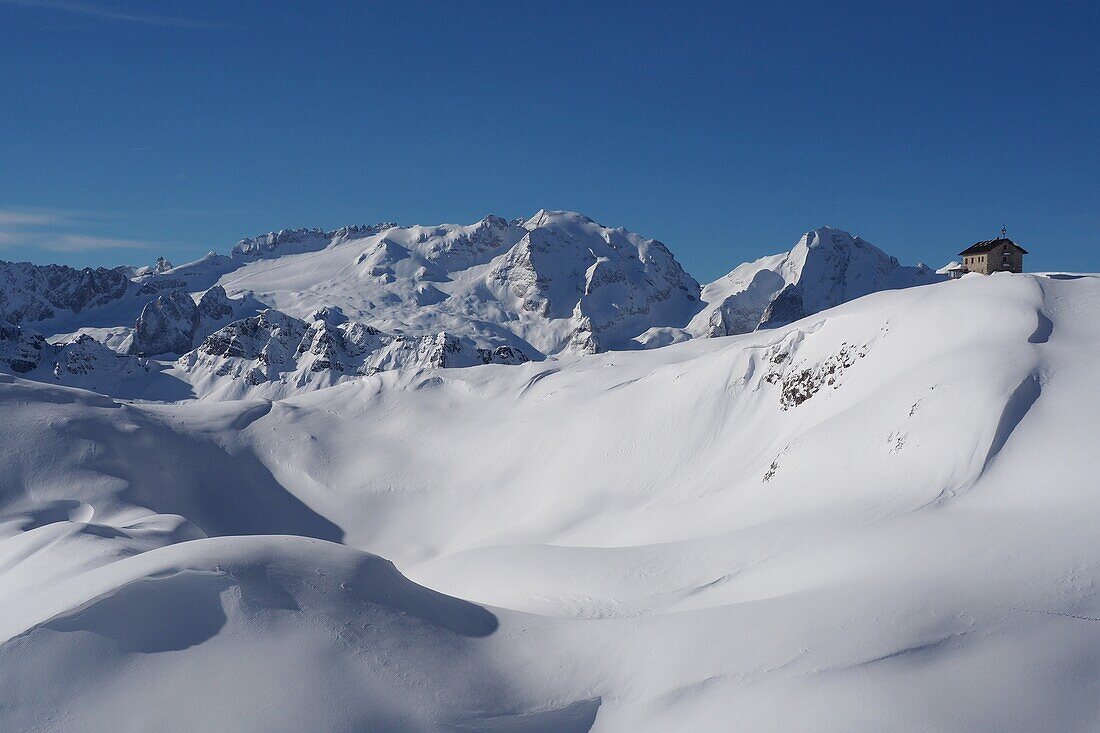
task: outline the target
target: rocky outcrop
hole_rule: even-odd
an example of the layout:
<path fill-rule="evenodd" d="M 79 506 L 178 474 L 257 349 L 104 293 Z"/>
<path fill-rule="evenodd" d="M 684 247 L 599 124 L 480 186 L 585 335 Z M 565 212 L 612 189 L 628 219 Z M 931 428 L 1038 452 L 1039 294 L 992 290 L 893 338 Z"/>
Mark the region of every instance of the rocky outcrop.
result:
<path fill-rule="evenodd" d="M 796 285 L 788 285 L 777 294 L 766 307 L 759 320 L 758 328 L 767 328 L 787 324 L 809 315 L 803 301 L 801 289 Z"/>
<path fill-rule="evenodd" d="M 208 334 L 233 320 L 234 315 L 242 301 L 230 300 L 221 286 L 215 286 L 202 295 L 197 305 L 190 295 L 182 290 L 173 290 L 158 296 L 145 305 L 135 324 L 127 353 L 146 356 L 164 354 L 182 354 L 188 352 Z"/>
<path fill-rule="evenodd" d="M 145 266 L 134 269 L 132 275 L 137 278 L 143 278 L 152 275 L 160 275 L 165 273 L 174 268 L 174 266 L 170 261 L 163 257 L 158 257 L 155 263 L 152 265 Z"/>
<path fill-rule="evenodd" d="M 50 353 L 51 347 L 41 334 L 0 319 L 0 368 L 18 374 L 24 374 L 37 368 Z"/>
<path fill-rule="evenodd" d="M 135 323 L 132 342 L 128 353 L 145 356 L 168 353 L 180 354 L 189 351 L 192 347 L 192 340 L 199 323 L 199 310 L 189 294 L 181 290 L 173 290 L 157 297 L 146 305 Z"/>
<path fill-rule="evenodd" d="M 230 318 L 234 313 L 235 305 L 228 297 L 224 289 L 216 285 L 203 294 L 198 303 L 198 308 L 200 320 L 209 323 L 221 323 Z"/>
<path fill-rule="evenodd" d="M 80 335 L 61 343 L 51 343 L 41 334 L 32 329 L 0 320 L 0 370 L 22 376 L 80 386 L 93 382 L 99 379 L 107 380 L 148 372 L 148 367 L 143 361 L 117 353 L 88 335 Z"/>
<path fill-rule="evenodd" d="M 267 310 L 255 316 L 236 321 L 209 335 L 198 348 L 182 357 L 177 363 L 200 384 L 213 384 L 218 379 L 236 380 L 247 387 L 276 383 L 292 384 L 299 388 L 327 385 L 346 377 L 364 376 L 387 370 L 463 367 L 484 364 L 518 364 L 530 360 L 519 349 L 505 345 L 489 348 L 477 346 L 467 340 L 443 332 L 428 336 L 413 337 L 400 334 L 385 333 L 362 322 L 350 321 L 336 309 L 326 308 L 315 313 L 311 321 L 295 318 L 274 310 Z"/>
<path fill-rule="evenodd" d="M 132 287 L 127 267 L 78 269 L 62 265 L 36 265 L 25 262 L 0 262 L 0 316 L 13 323 L 44 321 L 58 316 L 60 312 L 79 313 L 123 297 Z"/>

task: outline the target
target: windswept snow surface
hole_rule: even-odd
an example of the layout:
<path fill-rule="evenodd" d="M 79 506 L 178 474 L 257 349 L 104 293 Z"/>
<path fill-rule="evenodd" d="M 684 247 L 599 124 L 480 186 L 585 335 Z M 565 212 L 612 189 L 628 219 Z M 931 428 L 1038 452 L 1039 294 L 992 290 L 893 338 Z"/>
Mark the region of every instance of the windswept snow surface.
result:
<path fill-rule="evenodd" d="M 1100 723 L 1096 671 L 1100 666 L 1100 509 L 1095 454 L 1100 398 L 1094 371 L 1100 352 L 1100 277 L 996 275 L 874 294 L 791 323 L 738 336 L 695 340 L 655 350 L 579 355 L 510 366 L 382 372 L 283 400 L 136 402 L 0 374 L 0 728 L 5 730 L 770 731 L 1094 731 Z"/>

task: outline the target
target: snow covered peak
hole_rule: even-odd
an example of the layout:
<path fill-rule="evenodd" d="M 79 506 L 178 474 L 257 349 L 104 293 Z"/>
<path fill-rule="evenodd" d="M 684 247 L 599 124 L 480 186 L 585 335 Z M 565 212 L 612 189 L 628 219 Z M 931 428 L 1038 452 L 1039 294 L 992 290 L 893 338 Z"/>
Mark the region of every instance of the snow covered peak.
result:
<path fill-rule="evenodd" d="M 841 229 L 829 226 L 822 226 L 806 232 L 800 239 L 795 249 L 802 246 L 808 249 L 817 249 L 825 247 L 869 247 L 878 251 L 875 247 L 861 238 Z"/>
<path fill-rule="evenodd" d="M 804 234 L 789 253 L 787 264 L 791 271 L 800 273 L 809 263 L 811 267 L 846 267 L 853 262 L 870 264 L 885 269 L 898 266 L 898 261 L 862 238 L 833 227 L 820 227 Z"/>
<path fill-rule="evenodd" d="M 529 231 L 539 228 L 548 228 L 567 229 L 592 225 L 599 227 L 591 218 L 577 212 L 562 210 L 553 210 L 541 209 L 523 223 L 523 227 Z"/>
<path fill-rule="evenodd" d="M 545 354 L 567 351 L 595 352 L 618 348 L 651 327 L 681 326 L 698 310 L 699 284 L 683 270 L 664 244 L 618 228 L 612 229 L 574 212 L 540 210 L 522 225 L 528 233 L 506 254 L 496 261 L 486 277 L 492 293 L 518 315 L 521 333 Z"/>
<path fill-rule="evenodd" d="M 943 279 L 924 265 L 906 266 L 862 238 L 833 227 L 820 227 L 805 233 L 789 252 L 771 256 L 741 266 L 704 288 L 703 296 L 706 306 L 690 323 L 687 331 L 697 336 L 722 336 L 782 325 L 873 292 L 930 283 Z"/>
<path fill-rule="evenodd" d="M 286 230 L 241 240 L 228 258 L 210 257 L 172 269 L 169 275 L 183 281 L 193 295 L 219 283 L 231 297 L 251 293 L 265 305 L 302 320 L 324 307 L 339 308 L 350 320 L 367 321 L 381 329 L 419 337 L 445 332 L 469 340 L 479 348 L 510 347 L 537 358 L 567 350 L 597 351 L 627 346 L 631 339 L 652 327 L 683 327 L 699 307 L 697 282 L 686 274 L 663 243 L 617 228 L 606 227 L 579 213 L 544 209 L 525 220 L 510 221 L 491 214 L 472 224 L 399 227 L 390 223 L 325 232 L 319 229 Z"/>
<path fill-rule="evenodd" d="M 933 271 L 922 265 L 911 267 L 901 265 L 898 260 L 859 237 L 838 229 L 823 227 L 806 233 L 787 257 L 790 270 L 799 274 L 794 281 L 788 280 L 787 287 L 793 289 L 784 296 L 788 305 L 801 300 L 801 305 L 781 314 L 774 312 L 762 321 L 761 326 L 783 325 L 805 316 L 880 290 L 901 288 L 934 282 L 940 279 Z"/>

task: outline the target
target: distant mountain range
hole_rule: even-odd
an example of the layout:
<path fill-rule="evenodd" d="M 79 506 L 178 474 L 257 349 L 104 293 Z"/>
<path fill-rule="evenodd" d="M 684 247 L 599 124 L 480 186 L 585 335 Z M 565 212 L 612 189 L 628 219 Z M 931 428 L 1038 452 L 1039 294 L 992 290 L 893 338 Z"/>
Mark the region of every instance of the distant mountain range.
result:
<path fill-rule="evenodd" d="M 295 229 L 240 240 L 227 255 L 213 253 L 177 267 L 160 258 L 154 266 L 74 269 L 66 266 L 0 262 L 0 363 L 13 370 L 68 384 L 95 383 L 123 394 L 155 396 L 173 379 L 196 396 L 283 396 L 382 370 L 520 363 L 565 354 L 658 347 L 692 338 L 732 335 L 782 325 L 875 291 L 920 285 L 944 279 L 927 267 L 908 267 L 860 238 L 828 227 L 807 232 L 790 251 L 744 264 L 704 287 L 686 273 L 664 243 L 618 228 L 609 228 L 575 212 L 542 210 L 524 221 L 488 216 L 472 225 L 402 226 L 386 223 L 333 230 Z M 65 355 L 79 353 L 79 368 Z"/>

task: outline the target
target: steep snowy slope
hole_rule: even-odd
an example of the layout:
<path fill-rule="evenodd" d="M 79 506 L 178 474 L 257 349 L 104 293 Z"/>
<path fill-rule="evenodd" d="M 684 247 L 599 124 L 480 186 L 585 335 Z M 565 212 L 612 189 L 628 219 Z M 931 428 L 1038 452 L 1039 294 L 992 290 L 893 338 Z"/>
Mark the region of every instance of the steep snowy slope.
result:
<path fill-rule="evenodd" d="M 860 238 L 830 227 L 822 227 L 806 233 L 788 253 L 766 257 L 740 266 L 722 278 L 705 286 L 702 296 L 705 306 L 688 325 L 687 332 L 695 336 L 726 336 L 782 325 L 876 291 L 909 287 L 945 280 L 924 265 L 913 267 L 899 265 L 897 260 Z"/>
<path fill-rule="evenodd" d="M 663 349 L 560 358 L 556 361 L 421 373 L 386 371 L 288 400 L 136 405 L 70 389 L 0 376 L 0 437 L 9 447 L 0 458 L 0 684 L 12 702 L 0 707 L 0 728 L 231 728 L 245 718 L 264 728 L 439 730 L 1082 730 L 1096 729 L 1100 552 L 1092 539 L 1100 514 L 1092 452 L 1100 398 L 1092 368 L 1100 354 L 1100 279 L 996 275 L 870 295 L 792 324 L 729 338 L 701 339 Z M 419 589 L 362 550 L 389 558 L 412 580 L 466 602 Z"/>

